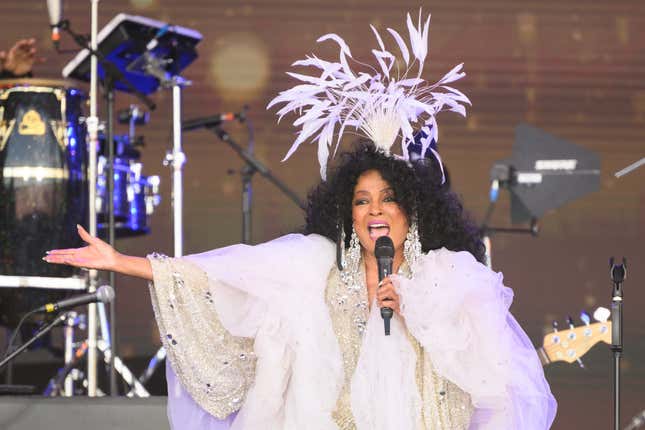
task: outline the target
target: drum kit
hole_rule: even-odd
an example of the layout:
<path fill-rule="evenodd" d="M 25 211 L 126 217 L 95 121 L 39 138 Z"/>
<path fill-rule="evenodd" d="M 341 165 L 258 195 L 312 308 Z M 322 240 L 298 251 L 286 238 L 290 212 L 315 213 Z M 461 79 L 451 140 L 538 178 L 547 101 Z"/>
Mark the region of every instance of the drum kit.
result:
<path fill-rule="evenodd" d="M 118 121 L 129 126 L 129 134 L 114 136 L 113 92 L 107 121 L 93 126 L 92 111 L 87 115 L 88 95 L 74 80 L 16 79 L 0 81 L 0 326 L 25 336 L 42 331 L 43 326 L 60 318 L 36 313 L 23 325 L 23 316 L 46 304 L 65 299 L 80 291 L 96 291 L 96 274 L 62 265 L 49 265 L 41 260 L 47 250 L 83 246 L 75 225 L 93 226 L 98 235 L 117 237 L 141 236 L 150 233 L 149 219 L 160 202 L 159 176 L 145 176 L 139 148 L 144 141 L 136 135 L 136 126 L 148 122 L 149 113 L 134 105 L 116 115 Z M 180 89 L 188 83 L 178 73 L 197 57 L 194 47 L 202 38 L 198 32 L 140 17 L 119 14 L 103 29 L 95 46 L 85 42 L 84 48 L 63 71 L 64 76 L 89 82 L 91 57 L 99 57 L 98 75 L 103 79 L 105 92 L 124 90 L 144 97 L 160 88 L 173 88 L 173 130 L 180 131 Z M 101 351 L 110 368 L 119 373 L 129 387 L 130 395 L 147 396 L 147 391 L 110 349 L 110 335 L 103 303 L 98 304 L 99 335 L 94 341 L 88 327 L 88 342 L 73 341 L 73 328 L 86 326 L 85 319 L 70 311 L 60 322 L 65 325 L 65 366 L 45 391 L 49 394 L 72 395 L 80 390 L 74 387 L 73 379 L 81 379 L 90 395 L 100 394 L 96 387 L 90 387 L 93 370 L 88 344 Z M 173 187 L 181 187 L 182 152 L 179 139 L 170 157 L 174 170 Z M 87 380 L 75 367 L 87 351 Z M 173 207 L 181 209 L 181 192 L 173 188 Z M 141 40 L 148 40 L 143 51 L 139 45 Z"/>
<path fill-rule="evenodd" d="M 0 282 L 4 288 L 0 288 L 0 323 L 7 328 L 15 329 L 20 317 L 30 310 L 65 298 L 77 290 L 86 289 L 83 273 L 71 267 L 45 264 L 41 259 L 47 249 L 77 247 L 82 245 L 76 231 L 76 224 L 87 225 L 89 212 L 87 132 L 83 115 L 83 105 L 87 98 L 85 93 L 68 82 L 31 79 L 0 82 L 0 240 Z M 131 133 L 113 138 L 115 156 L 112 163 L 114 182 L 113 202 L 116 237 L 129 237 L 149 234 L 148 220 L 160 202 L 158 176 L 144 176 L 139 147 L 141 143 Z M 95 207 L 99 231 L 103 236 L 108 229 L 107 142 L 104 133 L 100 133 L 98 154 Z M 69 279 L 69 285 L 55 288 L 46 281 Z M 17 285 L 11 280 L 21 280 L 27 287 Z"/>
<path fill-rule="evenodd" d="M 252 176 L 258 172 L 303 209 L 301 199 L 253 155 L 252 127 L 246 116 L 246 110 L 181 121 L 181 89 L 190 84 L 179 73 L 197 58 L 195 46 L 203 38 L 197 31 L 138 16 L 118 14 L 101 31 L 97 31 L 97 0 L 92 0 L 92 35 L 90 41 L 71 30 L 69 21 L 50 16 L 52 27 L 65 30 L 82 49 L 63 69 L 64 80 L 22 79 L 0 82 L 0 326 L 13 332 L 6 355 L 0 358 L 0 372 L 11 364 L 11 360 L 57 325 L 64 325 L 64 365 L 48 384 L 44 394 L 70 396 L 83 392 L 90 396 L 102 395 L 97 378 L 98 354 L 102 355 L 110 376 L 110 394 L 116 395 L 116 372 L 122 377 L 128 396 L 148 397 L 145 385 L 165 357 L 164 348 L 155 352 L 142 376 L 135 377 L 116 354 L 114 338 L 114 306 L 108 319 L 104 303 L 97 303 L 101 290 L 110 286 L 99 286 L 97 270 L 82 271 L 66 266 L 45 264 L 41 259 L 47 250 L 83 246 L 75 225 L 86 225 L 90 234 L 103 236 L 113 245 L 114 238 L 147 235 L 150 231 L 147 222 L 160 202 L 159 176 L 144 176 L 139 148 L 143 143 L 136 133 L 136 126 L 147 124 L 149 113 L 134 104 L 114 116 L 114 93 L 120 91 L 136 95 L 150 111 L 155 104 L 146 97 L 160 89 L 172 90 L 172 123 L 173 145 L 163 162 L 172 169 L 173 244 L 175 257 L 183 256 L 183 166 L 185 162 L 181 138 L 182 132 L 204 127 L 214 132 L 220 140 L 230 146 L 246 164 L 240 172 L 242 181 L 242 243 L 251 243 Z M 73 301 L 80 291 L 87 291 L 88 316 L 70 312 L 55 315 L 37 313 L 39 309 L 57 308 L 56 304 Z M 249 130 L 249 147 L 243 149 L 219 125 L 230 120 L 245 122 Z M 100 78 L 107 103 L 106 122 L 100 123 L 96 114 L 96 84 Z M 115 121 L 128 125 L 128 135 L 113 135 Z M 31 338 L 12 351 L 12 342 L 17 333 Z M 74 339 L 75 328 L 87 330 L 87 339 L 79 342 Z M 76 81 L 90 82 L 89 98 Z M 87 362 L 86 372 L 78 368 L 81 359 Z M 114 285 L 114 273 L 109 273 L 108 285 Z M 89 113 L 84 109 L 89 99 Z"/>

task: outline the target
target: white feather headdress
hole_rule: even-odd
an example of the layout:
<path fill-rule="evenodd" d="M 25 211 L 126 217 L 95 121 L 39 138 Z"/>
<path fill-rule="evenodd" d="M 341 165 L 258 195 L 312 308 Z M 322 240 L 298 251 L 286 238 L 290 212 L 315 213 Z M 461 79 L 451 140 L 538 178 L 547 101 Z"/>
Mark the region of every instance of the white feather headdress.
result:
<path fill-rule="evenodd" d="M 317 42 L 332 40 L 340 46 L 339 62 L 326 61 L 312 55 L 303 60 L 297 61 L 292 65 L 314 67 L 320 70 L 320 76 L 312 76 L 291 72 L 287 73 L 303 83 L 282 92 L 269 103 L 267 110 L 276 104 L 287 103 L 277 113 L 279 121 L 288 113 L 294 111 L 300 116 L 292 125 L 302 128 L 283 161 L 289 158 L 302 143 L 309 139 L 318 143 L 318 155 L 321 177 L 325 181 L 327 161 L 335 138 L 334 153 L 346 128 L 350 126 L 374 142 L 377 147 L 388 154 L 396 139 L 401 136 L 402 158 L 409 160 L 407 145 L 414 140 L 414 128 L 420 128 L 424 136 L 421 141 L 423 157 L 429 148 L 441 163 L 437 153 L 430 147 L 430 142 L 438 140 L 438 128 L 435 115 L 442 110 L 454 111 L 466 117 L 465 104 L 470 104 L 469 100 L 461 91 L 446 85 L 464 77 L 465 73 L 461 71 L 463 64 L 459 64 L 436 83 L 430 84 L 421 77 L 428 49 L 429 14 L 422 28 L 421 10 L 416 28 L 408 12 L 407 21 L 412 57 L 407 45 L 399 33 L 391 28 L 386 29 L 397 44 L 406 69 L 404 73 L 393 77 L 393 70 L 398 58 L 385 48 L 384 42 L 376 29 L 371 26 L 380 48 L 371 50 L 378 64 L 377 69 L 354 60 L 348 46 L 342 38 L 335 34 L 328 34 L 319 38 Z M 348 60 L 354 61 L 368 70 L 356 72 L 351 69 Z M 409 76 L 416 61 L 418 70 L 414 77 Z"/>

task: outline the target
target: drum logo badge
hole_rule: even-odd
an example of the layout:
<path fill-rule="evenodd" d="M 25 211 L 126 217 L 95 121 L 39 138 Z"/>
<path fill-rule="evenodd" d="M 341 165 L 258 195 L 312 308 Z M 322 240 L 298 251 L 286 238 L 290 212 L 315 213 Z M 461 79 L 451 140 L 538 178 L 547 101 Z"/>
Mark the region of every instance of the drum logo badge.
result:
<path fill-rule="evenodd" d="M 20 123 L 18 132 L 22 135 L 35 135 L 40 136 L 45 135 L 45 124 L 40 115 L 36 110 L 31 109 L 24 114 L 22 118 Z"/>

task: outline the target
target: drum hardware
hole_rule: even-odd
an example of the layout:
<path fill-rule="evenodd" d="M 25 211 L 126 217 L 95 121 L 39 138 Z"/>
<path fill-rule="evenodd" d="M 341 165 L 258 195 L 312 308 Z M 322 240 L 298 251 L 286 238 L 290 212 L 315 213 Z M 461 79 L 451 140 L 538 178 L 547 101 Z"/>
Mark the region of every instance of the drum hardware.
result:
<path fill-rule="evenodd" d="M 66 321 L 64 331 L 64 345 L 65 343 L 64 352 L 64 361 L 65 365 L 72 362 L 74 355 L 74 327 L 78 326 L 80 330 L 86 329 L 86 320 L 85 315 L 81 314 L 80 315 L 75 312 L 70 312 Z M 67 397 L 72 396 L 73 392 L 73 382 L 78 379 L 78 374 L 73 375 L 69 375 L 65 378 L 64 385 L 64 392 Z"/>
<path fill-rule="evenodd" d="M 67 397 L 75 395 L 74 383 L 80 381 L 82 387 L 87 387 L 88 382 L 83 373 L 77 366 L 86 355 L 87 351 L 87 342 L 73 343 L 73 329 L 66 325 L 66 330 L 70 329 L 70 336 L 66 338 L 66 347 L 68 341 L 72 348 L 65 350 L 66 354 L 65 366 L 59 370 L 56 376 L 50 380 L 44 394 L 46 396 L 56 396 L 62 394 Z M 113 359 L 115 371 L 128 386 L 127 397 L 149 397 L 149 393 L 118 356 L 112 355 L 109 324 L 106 316 L 105 303 L 97 303 L 100 333 L 97 347 L 107 366 Z M 78 320 L 67 319 L 70 326 L 78 325 Z M 97 395 L 102 396 L 105 394 L 97 389 Z"/>
<path fill-rule="evenodd" d="M 97 42 L 94 20 L 97 0 L 93 0 L 93 42 L 90 50 L 85 40 L 74 35 L 69 29 L 69 22 L 62 21 L 61 28 L 68 31 L 84 49 L 64 68 L 62 75 L 95 82 L 97 68 L 102 67 L 102 75 L 110 80 L 103 85 L 108 91 L 108 113 L 107 142 L 112 142 L 113 108 L 113 89 L 135 92 L 151 111 L 155 106 L 143 95 L 152 93 L 160 86 L 173 89 L 173 150 L 171 163 L 173 167 L 173 196 L 175 255 L 182 255 L 182 184 L 181 170 L 185 157 L 181 149 L 180 119 L 181 88 L 189 83 L 178 74 L 197 57 L 195 46 L 202 38 L 201 34 L 193 30 L 167 24 L 146 18 L 119 14 L 101 31 L 101 38 Z M 93 355 L 96 338 L 96 324 L 94 307 L 90 306 L 89 331 L 90 354 L 88 360 L 88 394 L 92 397 L 96 392 L 96 361 Z M 112 145 L 107 145 L 109 149 L 107 158 L 108 188 L 107 196 L 111 196 L 113 176 L 111 171 L 114 164 Z M 113 243 L 115 232 L 113 212 L 108 212 L 109 242 Z M 115 391 L 115 366 L 111 366 L 110 378 L 113 395 Z M 158 182 L 153 179 L 145 184 L 153 191 Z M 115 314 L 111 311 L 112 329 L 115 325 Z M 108 206 L 113 206 L 113 199 L 108 197 Z M 110 273 L 110 284 L 114 282 L 114 274 Z M 147 40 L 144 51 L 138 48 Z M 96 206 L 92 206 L 91 215 L 95 215 Z M 154 196 L 146 201 L 154 202 Z M 111 357 L 115 357 L 116 351 L 112 351 Z M 90 201 L 95 202 L 93 194 Z M 92 235 L 97 232 L 89 230 Z M 91 114 L 95 116 L 96 109 Z M 91 170 L 94 175 L 96 170 Z"/>
<path fill-rule="evenodd" d="M 112 141 L 114 118 L 114 92 L 117 86 L 137 96 L 149 109 L 154 110 L 155 104 L 126 76 L 122 72 L 120 67 L 116 64 L 115 58 L 108 58 L 114 45 L 105 42 L 105 37 L 111 34 L 107 32 L 102 32 L 100 42 L 98 38 L 98 0 L 91 0 L 92 6 L 92 24 L 91 39 L 89 44 L 86 37 L 76 33 L 72 30 L 69 20 L 62 19 L 54 26 L 68 33 L 82 50 L 75 58 L 85 57 L 86 61 L 84 73 L 91 84 L 91 111 L 90 116 L 92 123 L 90 134 L 91 145 L 90 156 L 90 175 L 94 178 L 96 174 L 94 145 L 97 141 L 96 127 L 98 120 L 96 115 L 97 100 L 96 96 L 97 78 L 100 70 L 103 80 L 103 86 L 105 90 L 107 106 L 107 133 L 108 141 Z M 96 369 L 97 365 L 96 334 L 96 308 L 90 304 L 89 309 L 89 336 L 90 348 L 88 362 L 88 376 L 89 382 L 88 393 L 91 397 L 95 394 L 97 384 Z M 113 200 L 108 198 L 108 242 L 114 246 L 115 232 L 113 214 Z M 113 183 L 112 171 L 113 153 L 109 148 L 108 153 L 108 195 L 112 195 Z M 95 211 L 93 204 L 90 208 L 90 234 L 96 235 L 97 230 Z M 110 368 L 110 384 L 112 393 L 116 392 L 116 376 L 111 363 Z M 68 76 L 66 72 L 75 72 L 78 64 L 73 60 L 63 71 L 64 76 Z M 94 290 L 96 286 L 96 271 L 91 271 L 90 281 L 90 290 Z M 109 273 L 110 284 L 114 286 L 115 274 Z M 114 304 L 110 304 L 111 317 L 115 320 Z M 94 202 L 95 197 L 92 193 L 89 198 Z M 111 337 L 116 337 L 114 331 Z M 95 185 L 92 181 L 91 186 Z"/>
<path fill-rule="evenodd" d="M 167 354 L 165 348 L 161 346 L 157 351 L 152 357 L 143 373 L 139 376 L 138 381 L 144 386 L 150 379 L 153 375 L 156 369 L 160 364 L 164 362 Z M 130 396 L 131 392 L 127 394 Z"/>
<path fill-rule="evenodd" d="M 146 125 L 149 121 L 150 117 L 150 113 L 144 110 L 139 106 L 132 103 L 128 108 L 120 110 L 117 114 L 118 120 L 120 124 L 139 125 Z"/>
<path fill-rule="evenodd" d="M 0 291 L 4 296 L 12 299 L 16 299 L 16 302 L 10 301 L 11 307 L 23 306 L 28 303 L 32 306 L 39 306 L 43 299 L 47 300 L 65 297 L 72 291 L 85 291 L 87 286 L 87 279 L 80 277 L 61 278 L 57 277 L 27 276 L 12 276 L 0 275 Z M 12 331 L 11 327 L 17 323 L 17 315 L 20 315 L 20 311 L 11 313 L 3 306 L 4 322 L 9 339 L 17 334 L 18 327 L 13 327 L 13 335 L 9 335 Z M 6 379 L 7 384 L 12 384 L 12 371 L 13 363 L 9 362 L 7 366 Z M 20 300 L 21 296 L 9 293 L 11 291 L 27 290 L 28 294 L 22 296 L 27 298 L 27 300 Z"/>
<path fill-rule="evenodd" d="M 25 342 L 17 348 L 8 350 L 7 353 L 0 362 L 0 370 L 11 363 L 11 361 L 37 341 L 46 335 L 55 327 L 64 323 L 67 319 L 67 312 L 62 312 L 55 316 L 55 318 L 48 324 L 42 327 L 32 338 Z M 11 344 L 9 346 L 11 349 Z"/>
<path fill-rule="evenodd" d="M 78 362 L 85 352 L 87 348 L 87 341 L 80 344 L 74 342 L 74 329 L 77 327 L 82 330 L 86 330 L 86 315 L 71 311 L 67 313 L 64 330 L 64 367 L 58 370 L 57 374 L 51 378 L 47 386 L 44 391 L 43 395 L 48 396 L 62 395 L 69 398 L 75 394 L 74 383 L 84 377 L 83 373 L 75 367 Z"/>
<path fill-rule="evenodd" d="M 129 128 L 129 139 L 134 147 L 144 146 L 143 137 L 137 137 L 135 131 L 137 125 L 146 125 L 149 121 L 150 113 L 137 105 L 131 104 L 129 108 L 121 110 L 117 113 L 117 117 L 120 124 L 128 124 Z"/>
<path fill-rule="evenodd" d="M 89 201 L 94 202 L 96 198 L 96 150 L 98 142 L 98 129 L 99 123 L 97 113 L 98 59 L 97 55 L 92 55 L 88 69 L 89 73 L 90 91 L 89 97 L 90 101 L 90 113 L 85 122 L 89 141 L 89 161 L 88 165 L 89 195 Z M 96 309 L 95 305 L 91 304 L 88 307 L 88 339 L 89 347 L 87 364 L 88 382 L 87 387 L 89 396 L 95 396 L 97 389 Z M 90 40 L 88 45 L 86 38 L 76 40 L 79 45 L 89 47 L 90 52 L 95 53 L 97 48 L 98 28 L 98 0 L 90 0 L 91 6 L 91 23 Z M 94 205 L 90 204 L 88 224 L 90 234 L 96 237 L 97 231 L 96 213 Z M 50 15 L 50 23 L 53 28 L 59 29 L 62 25 L 60 10 Z M 98 272 L 90 269 L 88 290 L 92 292 L 96 290 Z M 64 25 L 70 33 L 74 36 L 69 27 L 69 21 Z M 54 45 L 59 52 L 58 40 Z"/>
<path fill-rule="evenodd" d="M 45 290 L 46 292 L 57 291 L 63 292 L 66 291 L 86 291 L 87 280 L 83 278 L 34 277 L 18 276 L 0 276 L 0 288 L 28 289 L 33 291 L 35 289 Z M 7 326 L 7 333 L 14 333 L 7 337 L 13 339 L 18 333 L 20 323 L 18 323 L 12 331 Z M 11 383 L 11 367 L 12 363 L 9 362 L 7 376 L 8 383 Z M 50 295 L 41 294 L 40 297 L 51 298 L 60 296 L 50 294 Z"/>
<path fill-rule="evenodd" d="M 139 162 L 140 154 L 136 147 L 141 145 L 142 137 L 132 144 L 129 135 L 116 135 L 114 139 L 115 156 L 113 165 L 115 189 L 113 194 L 115 221 L 115 237 L 131 237 L 149 233 L 148 219 L 160 202 L 159 187 L 160 180 L 158 176 L 146 176 L 142 175 L 143 164 Z M 107 149 L 106 139 L 102 139 L 98 161 L 97 194 L 96 208 L 99 222 L 98 227 L 100 231 L 106 231 L 107 182 L 106 165 L 108 160 L 104 155 Z"/>

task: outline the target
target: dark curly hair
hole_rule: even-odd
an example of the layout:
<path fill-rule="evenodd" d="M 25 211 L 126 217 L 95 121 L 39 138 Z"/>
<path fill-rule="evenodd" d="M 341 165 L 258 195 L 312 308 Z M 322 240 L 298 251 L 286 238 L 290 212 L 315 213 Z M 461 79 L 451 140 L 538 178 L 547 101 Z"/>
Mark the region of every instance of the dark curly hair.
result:
<path fill-rule="evenodd" d="M 480 263 L 485 261 L 485 249 L 476 226 L 467 216 L 459 199 L 446 185 L 441 185 L 441 174 L 436 160 L 427 158 L 413 162 L 412 167 L 403 160 L 388 156 L 377 150 L 371 142 L 361 141 L 355 145 L 354 150 L 341 154 L 340 159 L 327 181 L 322 182 L 309 192 L 304 234 L 317 233 L 338 243 L 340 231 L 340 219 L 345 230 L 345 247 L 348 247 L 352 229 L 352 212 L 353 192 L 359 177 L 366 171 L 377 170 L 393 189 L 396 201 L 409 219 L 411 214 L 416 214 L 423 253 L 443 247 L 455 251 L 469 251 Z"/>

